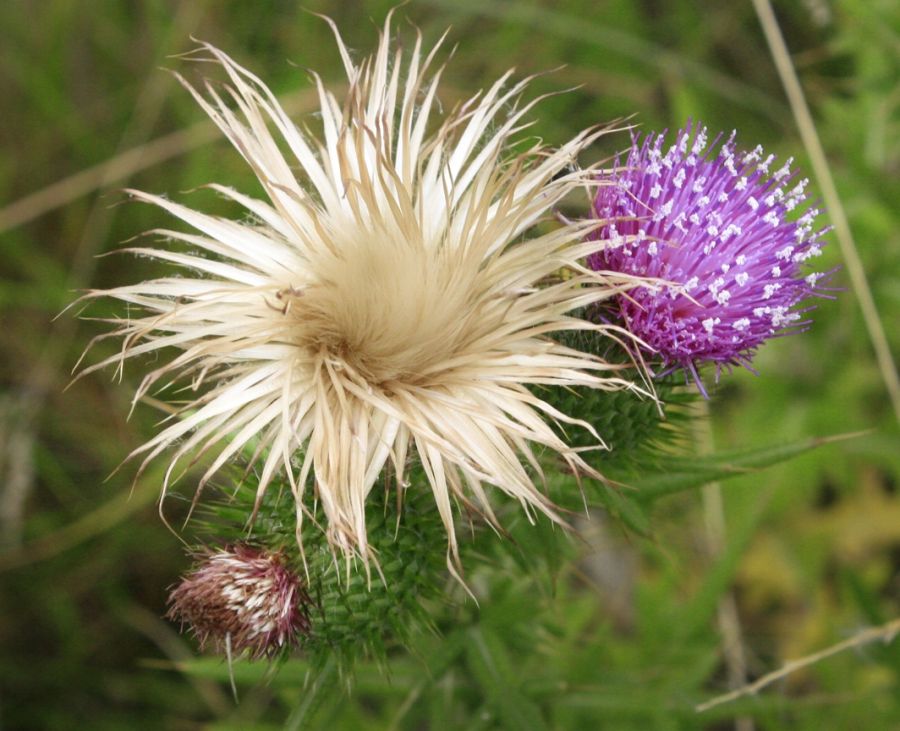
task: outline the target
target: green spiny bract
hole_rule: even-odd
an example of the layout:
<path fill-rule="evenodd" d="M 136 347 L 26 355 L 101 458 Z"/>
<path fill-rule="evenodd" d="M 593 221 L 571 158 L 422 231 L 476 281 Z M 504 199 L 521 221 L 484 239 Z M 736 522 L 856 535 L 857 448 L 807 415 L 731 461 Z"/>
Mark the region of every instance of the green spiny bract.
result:
<path fill-rule="evenodd" d="M 651 382 L 657 400 L 630 390 L 610 391 L 566 388 L 558 386 L 542 388 L 539 396 L 561 412 L 589 423 L 609 448 L 584 452 L 584 458 L 602 473 L 614 476 L 633 471 L 649 458 L 677 446 L 686 418 L 685 406 L 695 400 L 696 394 L 681 387 L 675 377 L 670 376 Z M 556 337 L 561 344 L 598 356 L 611 363 L 618 363 L 626 367 L 626 378 L 637 383 L 642 379 L 624 347 L 612 345 L 608 338 L 596 338 L 590 331 L 561 331 Z M 559 431 L 570 446 L 581 448 L 597 447 L 597 440 L 588 430 L 576 425 L 567 425 Z M 606 319 L 601 311 L 597 310 L 588 319 Z"/>

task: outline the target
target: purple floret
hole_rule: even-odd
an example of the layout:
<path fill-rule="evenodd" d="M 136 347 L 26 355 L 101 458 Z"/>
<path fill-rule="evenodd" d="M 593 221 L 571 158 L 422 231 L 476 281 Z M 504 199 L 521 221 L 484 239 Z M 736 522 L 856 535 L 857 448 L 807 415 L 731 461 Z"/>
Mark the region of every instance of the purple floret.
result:
<path fill-rule="evenodd" d="M 664 151 L 665 134 L 635 137 L 625 166 L 604 175 L 594 203 L 594 215 L 607 223 L 594 236 L 609 240 L 610 246 L 589 259 L 592 268 L 666 280 L 658 287 L 642 287 L 618 298 L 618 308 L 628 329 L 646 343 L 662 364 L 661 374 L 683 367 L 702 387 L 697 368 L 704 362 L 714 362 L 718 369 L 737 364 L 749 367 L 755 349 L 768 338 L 802 331 L 809 323 L 804 314 L 812 307 L 797 307 L 809 296 L 821 294 L 822 273 L 802 274 L 804 262 L 821 254 L 822 229 L 813 231 L 819 209 L 807 207 L 806 180 L 796 181 L 790 159 L 771 174 L 775 155 L 764 156 L 761 146 L 746 154 L 735 149 L 733 133 L 714 156 L 721 134 L 709 146 L 706 127 L 689 125 L 677 134 L 676 143 Z"/>

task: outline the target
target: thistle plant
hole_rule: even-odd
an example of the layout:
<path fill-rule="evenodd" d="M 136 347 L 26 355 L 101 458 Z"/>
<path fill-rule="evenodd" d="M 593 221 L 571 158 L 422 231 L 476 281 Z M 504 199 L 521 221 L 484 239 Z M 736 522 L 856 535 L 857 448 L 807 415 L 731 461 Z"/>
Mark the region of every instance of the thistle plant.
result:
<path fill-rule="evenodd" d="M 158 432 L 130 455 L 142 465 L 169 452 L 162 494 L 200 462 L 191 512 L 208 483 L 220 494 L 201 509 L 194 567 L 171 592 L 169 617 L 191 628 L 201 645 L 254 659 L 283 657 L 296 649 L 314 658 L 385 655 L 386 635 L 404 643 L 412 628 L 430 624 L 427 605 L 460 579 L 468 555 L 456 532 L 461 514 L 475 530 L 487 524 L 503 537 L 502 513 L 517 502 L 529 519 L 568 525 L 547 491 L 547 471 L 573 478 L 563 506 L 583 499 L 578 483 L 605 484 L 609 464 L 641 469 L 643 456 L 676 434 L 638 364 L 646 357 L 664 375 L 681 367 L 699 382 L 698 363 L 748 364 L 754 349 L 771 336 L 805 328 L 803 299 L 818 292 L 818 273 L 801 278 L 800 266 L 820 251 L 812 208 L 793 221 L 791 212 L 805 205 L 805 182 L 793 183 L 789 163 L 768 178 L 772 158 L 737 153 L 732 136 L 711 160 L 704 128 L 688 126 L 665 153 L 662 136 L 635 137 L 626 165 L 608 173 L 579 161 L 606 128 L 587 129 L 557 148 L 521 138 L 537 101 L 521 101 L 529 80 L 511 82 L 511 72 L 445 114 L 438 112 L 440 43 L 427 53 L 419 36 L 408 55 L 392 46 L 389 16 L 374 55 L 356 63 L 332 24 L 349 87 L 340 101 L 313 72 L 319 105 L 317 129 L 297 125 L 262 81 L 219 49 L 204 43 L 192 56 L 221 68 L 226 84 L 181 82 L 246 161 L 266 196 L 257 199 L 220 182 L 209 186 L 241 210 L 238 219 L 217 218 L 159 195 L 131 190 L 133 199 L 160 207 L 182 226 L 151 231 L 162 243 L 126 249 L 174 266 L 171 275 L 86 295 L 112 298 L 130 307 L 105 337 L 122 338 L 120 352 L 84 369 L 85 373 L 150 355 L 159 362 L 135 390 L 134 404 L 154 390 L 186 386 L 188 395 Z M 593 198 L 593 210 L 575 221 L 560 215 L 559 206 L 576 192 Z M 671 383 L 661 382 L 659 395 L 674 405 L 684 400 Z"/>
<path fill-rule="evenodd" d="M 533 140 L 523 147 L 519 137 L 537 100 L 520 102 L 528 80 L 511 84 L 509 74 L 438 119 L 438 47 L 426 53 L 419 37 L 408 55 L 392 48 L 389 16 L 374 55 L 356 64 L 334 29 L 349 87 L 341 103 L 314 73 L 322 127 L 315 132 L 295 125 L 263 82 L 220 50 L 204 43 L 194 58 L 218 64 L 228 79 L 223 89 L 207 81 L 201 90 L 177 77 L 248 163 L 268 198 L 258 200 L 218 182 L 210 187 L 243 209 L 243 220 L 216 218 L 157 195 L 129 190 L 134 199 L 156 205 L 194 230 L 156 229 L 164 245 L 130 247 L 128 251 L 175 265 L 172 275 L 87 295 L 117 299 L 130 307 L 130 316 L 112 321 L 123 348 L 84 372 L 152 354 L 160 360 L 133 395 L 135 404 L 153 389 L 189 384 L 192 395 L 157 434 L 131 454 L 145 465 L 168 449 L 171 453 L 162 493 L 183 473 L 182 464 L 207 459 L 195 493 L 233 464 L 243 468 L 254 498 L 239 519 L 265 550 L 291 551 L 292 569 L 315 586 L 330 569 L 311 555 L 345 558 L 343 596 L 361 567 L 368 590 L 375 581 L 390 585 L 384 544 L 372 545 L 367 508 L 376 485 L 406 503 L 407 493 L 430 489 L 441 524 L 450 572 L 459 577 L 460 558 L 453 513 L 455 502 L 467 515 L 499 527 L 491 492 L 506 494 L 528 511 L 565 523 L 539 484 L 547 464 L 590 478 L 602 477 L 555 426 L 586 430 L 597 447 L 602 437 L 587 420 L 560 411 L 540 395 L 539 387 L 640 391 L 621 364 L 564 344 L 553 333 L 585 332 L 616 345 L 626 336 L 618 326 L 577 316 L 640 282 L 633 275 L 599 275 L 584 265 L 606 243 L 586 236 L 597 224 L 590 219 L 562 226 L 554 212 L 564 197 L 593 185 L 594 172 L 578 167 L 577 156 L 605 130 L 586 130 L 555 149 Z M 236 629 L 245 620 L 232 608 L 202 609 L 212 579 L 230 580 L 219 564 L 233 571 L 240 561 L 231 547 L 227 559 L 211 557 L 173 593 L 173 614 L 193 625 L 201 639 L 229 637 L 256 656 L 269 653 Z M 286 525 L 263 514 L 272 488 L 292 495 L 291 548 L 284 542 Z M 209 615 L 224 618 L 219 632 L 203 624 Z"/>

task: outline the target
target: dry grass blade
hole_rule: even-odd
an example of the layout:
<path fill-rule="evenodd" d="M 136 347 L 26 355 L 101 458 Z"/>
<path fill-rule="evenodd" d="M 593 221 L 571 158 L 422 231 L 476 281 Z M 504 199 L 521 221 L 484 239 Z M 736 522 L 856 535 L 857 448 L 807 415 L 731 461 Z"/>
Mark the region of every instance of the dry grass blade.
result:
<path fill-rule="evenodd" d="M 142 171 L 166 161 L 180 156 L 221 138 L 213 122 L 203 121 L 127 150 L 99 164 L 81 171 L 11 203 L 0 209 L 0 233 L 24 224 L 69 203 L 102 187 L 123 181 Z M 300 92 L 286 96 L 284 100 L 285 108 L 293 112 L 300 112 L 312 108 L 315 98 L 315 90 L 305 89 Z"/>
<path fill-rule="evenodd" d="M 699 713 L 748 695 L 753 695 L 764 688 L 792 673 L 851 648 L 857 648 L 881 639 L 886 643 L 891 642 L 900 630 L 900 617 L 878 627 L 867 629 L 848 639 L 809 655 L 786 663 L 782 668 L 767 674 L 750 684 L 723 695 L 717 697 L 696 706 L 695 710 Z"/>
<path fill-rule="evenodd" d="M 51 558 L 111 528 L 145 507 L 158 495 L 159 473 L 152 473 L 143 479 L 129 496 L 118 494 L 94 510 L 53 532 L 34 539 L 18 548 L 0 553 L 0 573 Z"/>
<path fill-rule="evenodd" d="M 892 403 L 896 418 L 900 423 L 900 380 L 879 314 L 874 301 L 860 257 L 812 117 L 783 36 L 769 0 L 752 0 L 770 49 L 773 59 L 783 84 L 802 140 L 808 154 L 830 216 L 853 289 L 857 297 L 885 385 Z"/>

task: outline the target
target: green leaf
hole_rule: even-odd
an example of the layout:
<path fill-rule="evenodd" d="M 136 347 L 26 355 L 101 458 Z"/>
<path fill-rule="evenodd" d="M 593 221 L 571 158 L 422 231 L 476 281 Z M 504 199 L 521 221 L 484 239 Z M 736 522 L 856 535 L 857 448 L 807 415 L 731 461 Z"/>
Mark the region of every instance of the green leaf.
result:
<path fill-rule="evenodd" d="M 548 728 L 544 721 L 539 707 L 519 689 L 519 680 L 514 673 L 511 662 L 501 639 L 487 629 L 475 627 L 469 633 L 469 643 L 467 647 L 467 665 L 472 674 L 484 690 L 490 704 L 496 712 L 505 728 L 516 731 L 540 731 Z"/>
<path fill-rule="evenodd" d="M 635 497 L 642 502 L 651 502 L 663 496 L 698 488 L 710 482 L 747 474 L 786 461 L 829 443 L 857 437 L 859 432 L 825 437 L 813 437 L 785 444 L 776 444 L 748 450 L 726 451 L 707 457 L 684 458 L 680 457 L 669 457 L 659 464 L 660 469 L 633 479 L 628 484 L 635 489 Z"/>
<path fill-rule="evenodd" d="M 583 479 L 580 487 L 571 475 L 559 472 L 547 475 L 548 493 L 555 503 L 570 509 L 576 509 L 572 497 L 583 494 L 588 503 L 599 504 L 614 518 L 620 521 L 629 529 L 639 535 L 647 537 L 652 533 L 650 521 L 644 506 L 637 501 L 638 493 L 629 487 L 625 488 L 617 487 L 591 480 Z"/>
<path fill-rule="evenodd" d="M 201 657 L 174 663 L 173 667 L 184 674 L 195 677 L 208 679 L 227 684 L 233 675 L 235 684 L 239 686 L 257 685 L 263 683 L 273 687 L 292 687 L 302 686 L 308 677 L 310 668 L 309 664 L 294 660 L 284 663 L 277 667 L 268 662 L 262 661 L 235 660 L 230 667 L 224 658 L 212 657 Z"/>
<path fill-rule="evenodd" d="M 406 684 L 409 690 L 399 708 L 390 725 L 391 730 L 397 728 L 401 721 L 420 697 L 442 679 L 457 660 L 466 646 L 468 638 L 466 632 L 462 630 L 457 630 L 442 640 L 434 653 L 427 658 L 427 665 L 426 672 L 422 673 L 418 680 Z"/>
<path fill-rule="evenodd" d="M 621 521 L 625 526 L 639 535 L 649 537 L 652 532 L 650 520 L 643 506 L 636 500 L 641 495 L 631 490 L 619 491 L 604 485 L 597 493 L 599 502 L 607 509 L 611 516 Z"/>
<path fill-rule="evenodd" d="M 304 727 L 304 721 L 313 717 L 322 706 L 328 698 L 332 698 L 335 690 L 340 690 L 337 681 L 337 662 L 331 657 L 326 663 L 321 672 L 316 675 L 309 686 L 304 689 L 298 703 L 284 725 L 285 731 L 294 731 Z"/>

